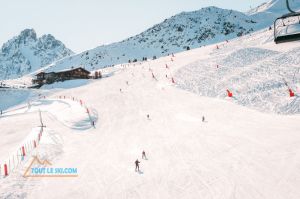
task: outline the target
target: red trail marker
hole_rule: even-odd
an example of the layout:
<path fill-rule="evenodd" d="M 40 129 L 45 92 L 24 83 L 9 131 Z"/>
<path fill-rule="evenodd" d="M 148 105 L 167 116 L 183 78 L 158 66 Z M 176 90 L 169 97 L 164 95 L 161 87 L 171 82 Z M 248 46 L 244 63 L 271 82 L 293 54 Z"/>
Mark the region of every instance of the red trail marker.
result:
<path fill-rule="evenodd" d="M 4 175 L 7 176 L 8 176 L 8 171 L 7 164 L 4 164 Z"/>
<path fill-rule="evenodd" d="M 24 146 L 22 146 L 22 156 L 25 156 L 26 155 Z"/>
<path fill-rule="evenodd" d="M 295 95 L 295 93 L 291 90 L 293 89 L 289 89 L 289 91 L 290 97 L 294 97 Z"/>
<path fill-rule="evenodd" d="M 231 93 L 228 89 L 226 90 L 227 92 L 228 97 L 233 97 L 232 91 Z"/>

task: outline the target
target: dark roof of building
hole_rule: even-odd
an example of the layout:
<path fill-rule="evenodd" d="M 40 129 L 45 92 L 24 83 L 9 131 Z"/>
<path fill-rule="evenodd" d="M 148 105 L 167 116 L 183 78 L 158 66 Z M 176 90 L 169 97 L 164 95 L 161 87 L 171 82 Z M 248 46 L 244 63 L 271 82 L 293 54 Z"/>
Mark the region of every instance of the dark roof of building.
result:
<path fill-rule="evenodd" d="M 55 72 L 54 71 L 50 72 L 46 72 L 42 71 L 36 74 L 35 76 L 37 76 L 43 74 L 58 73 L 64 73 L 69 72 L 80 69 L 85 72 L 89 74 L 90 74 L 90 71 L 87 70 L 81 67 L 77 67 L 79 68 L 66 69 Z"/>
<path fill-rule="evenodd" d="M 59 71 L 55 72 L 57 73 L 61 73 L 74 71 L 80 69 L 89 74 L 90 74 L 90 71 L 87 70 L 81 67 L 77 67 L 79 68 L 66 69 Z"/>
<path fill-rule="evenodd" d="M 43 71 L 38 73 L 34 76 L 37 76 L 41 74 L 42 74 L 46 73 Z"/>

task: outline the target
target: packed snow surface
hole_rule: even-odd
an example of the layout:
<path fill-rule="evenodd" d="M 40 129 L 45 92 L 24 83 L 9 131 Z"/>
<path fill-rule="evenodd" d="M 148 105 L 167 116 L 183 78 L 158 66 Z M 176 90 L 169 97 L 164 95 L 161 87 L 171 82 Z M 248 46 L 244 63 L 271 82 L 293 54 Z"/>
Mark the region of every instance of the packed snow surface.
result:
<path fill-rule="evenodd" d="M 31 94 L 31 91 L 27 90 L 15 89 L 0 89 L 0 110 L 4 110 L 22 103 L 26 102 Z"/>
<path fill-rule="evenodd" d="M 39 124 L 38 111 L 42 111 L 43 121 L 46 126 L 41 142 L 7 178 L 0 177 L 0 198 L 171 198 L 201 198 L 208 199 L 228 198 L 259 199 L 263 198 L 282 199 L 298 199 L 300 195 L 300 158 L 299 73 L 295 72 L 299 65 L 299 41 L 278 46 L 272 42 L 272 34 L 268 31 L 262 31 L 255 34 L 218 44 L 219 49 L 214 45 L 185 52 L 142 63 L 119 65 L 106 71 L 106 78 L 95 80 L 72 89 L 65 83 L 54 85 L 61 88 L 47 90 L 45 98 L 32 100 L 30 104 L 19 109 L 9 109 L 0 117 L 1 135 L 1 146 L 5 146 L 0 155 L 0 165 L 31 136 L 35 135 Z M 26 178 L 22 176 L 31 159 L 31 155 L 36 155 L 43 160 L 49 160 L 53 167 L 76 167 L 78 171 L 78 178 Z M 283 78 L 296 94 L 294 98 L 289 97 Z M 141 161 L 140 172 L 134 171 L 134 162 L 137 158 Z M 95 121 L 95 129 L 91 124 L 85 108 L 91 111 L 91 119 Z M 230 89 L 234 95 L 233 99 L 226 97 L 226 89 Z M 141 160 L 141 154 L 144 149 L 148 160 Z M 83 100 L 84 106 L 79 105 L 78 100 Z M 290 115 L 276 114 L 271 111 L 288 114 Z M 204 115 L 205 121 L 201 122 Z M 3 166 L 1 172 L 3 176 Z"/>
<path fill-rule="evenodd" d="M 278 45 L 273 44 L 273 31 L 264 30 L 241 38 L 232 40 L 228 43 L 219 44 L 219 48 L 213 49 L 206 58 L 200 59 L 181 68 L 176 72 L 176 76 L 178 87 L 202 95 L 210 97 L 216 97 L 224 99 L 227 95 L 226 91 L 227 89 L 233 93 L 233 102 L 262 111 L 267 112 L 273 112 L 283 114 L 300 114 L 300 99 L 299 95 L 300 87 L 300 42 L 295 42 Z M 296 93 L 296 97 L 289 97 L 289 89 Z"/>

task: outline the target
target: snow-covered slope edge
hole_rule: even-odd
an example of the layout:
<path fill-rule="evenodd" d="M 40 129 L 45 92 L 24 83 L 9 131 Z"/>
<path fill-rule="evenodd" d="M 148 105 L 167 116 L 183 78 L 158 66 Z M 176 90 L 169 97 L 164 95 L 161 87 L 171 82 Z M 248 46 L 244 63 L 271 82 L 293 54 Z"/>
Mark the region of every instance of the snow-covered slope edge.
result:
<path fill-rule="evenodd" d="M 250 10 L 247 14 L 252 17 L 261 24 L 265 26 L 269 25 L 277 18 L 288 13 L 290 13 L 289 12 L 286 5 L 286 0 L 269 0 L 269 1 L 257 7 Z M 299 11 L 300 9 L 300 1 L 296 0 L 289 0 L 290 6 L 294 11 Z"/>
<path fill-rule="evenodd" d="M 177 71 L 176 76 L 179 87 L 204 96 L 215 97 L 224 99 L 227 95 L 226 89 L 230 90 L 234 94 L 232 100 L 238 104 L 266 112 L 273 112 L 283 114 L 300 114 L 300 108 L 300 43 L 296 42 L 278 45 L 273 44 L 272 31 L 264 30 L 244 37 L 232 40 L 228 43 L 221 44 L 219 49 L 215 49 L 208 57 L 187 65 Z M 289 97 L 289 87 L 297 95 L 294 97 Z"/>

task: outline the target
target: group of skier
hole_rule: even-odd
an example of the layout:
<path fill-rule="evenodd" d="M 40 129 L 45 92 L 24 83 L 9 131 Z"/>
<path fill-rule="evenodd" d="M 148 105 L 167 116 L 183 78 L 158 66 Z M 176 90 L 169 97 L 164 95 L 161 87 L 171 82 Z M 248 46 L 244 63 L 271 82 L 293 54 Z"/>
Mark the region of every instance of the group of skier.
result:
<path fill-rule="evenodd" d="M 138 171 L 139 173 L 140 170 L 139 165 L 141 162 L 137 159 L 135 162 L 135 171 L 137 172 Z M 144 150 L 142 153 L 142 159 L 148 160 L 147 159 L 146 154 Z"/>
<path fill-rule="evenodd" d="M 134 161 L 135 165 L 135 170 L 136 172 L 140 172 L 140 163 L 141 163 L 137 158 L 135 162 Z M 142 159 L 147 160 L 146 154 L 144 150 L 142 152 Z M 148 120 L 150 120 L 150 116 L 148 113 L 146 116 Z M 205 118 L 203 115 L 202 120 L 202 122 L 205 122 Z M 129 85 L 129 83 L 130 82 L 126 81 L 126 84 Z M 122 90 L 120 87 L 120 92 L 122 92 Z"/>

